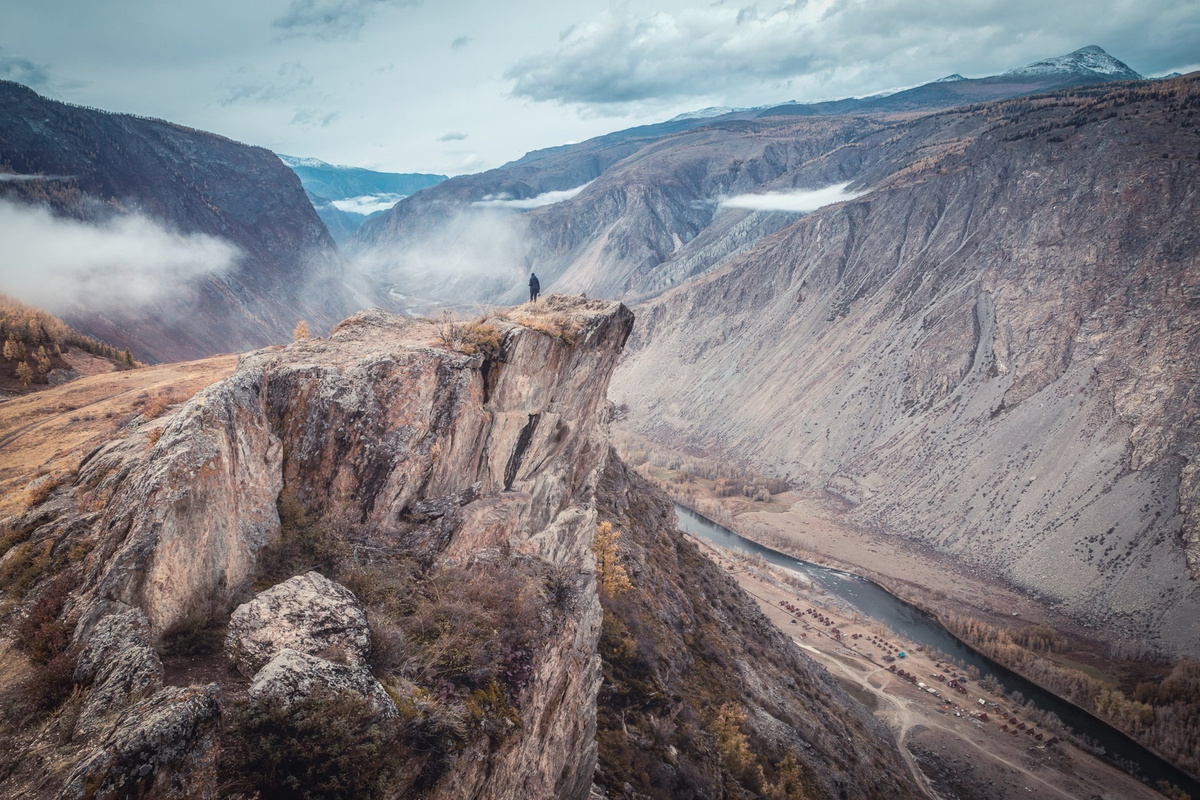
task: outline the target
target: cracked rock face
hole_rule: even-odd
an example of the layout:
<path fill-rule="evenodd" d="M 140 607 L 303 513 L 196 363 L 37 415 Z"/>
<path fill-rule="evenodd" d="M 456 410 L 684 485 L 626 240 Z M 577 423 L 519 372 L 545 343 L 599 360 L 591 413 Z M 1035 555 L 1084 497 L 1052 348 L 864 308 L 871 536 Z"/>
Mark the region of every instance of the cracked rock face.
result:
<path fill-rule="evenodd" d="M 91 686 L 76 724 L 76 733 L 85 734 L 97 731 L 110 713 L 124 707 L 134 700 L 159 690 L 163 681 L 163 667 L 153 647 L 149 622 L 139 609 L 107 616 L 98 623 L 80 656 L 74 676 L 75 683 Z"/>
<path fill-rule="evenodd" d="M 225 646 L 229 659 L 243 675 L 252 677 L 285 649 L 324 657 L 327 661 L 342 662 L 351 667 L 363 667 L 371 651 L 370 633 L 365 610 L 349 590 L 314 571 L 287 580 L 261 593 L 235 610 L 231 618 Z"/>
<path fill-rule="evenodd" d="M 335 692 L 351 691 L 368 698 L 375 713 L 389 717 L 396 716 L 397 711 L 394 703 L 383 687 L 365 667 L 354 667 L 337 664 L 311 654 L 285 648 L 256 674 L 249 690 L 250 699 L 256 703 L 267 702 L 278 703 L 285 707 L 290 707 L 310 694 L 319 685 Z"/>
<path fill-rule="evenodd" d="M 169 687 L 130 707 L 123 713 L 114 728 L 89 755 L 85 756 L 69 775 L 58 800 L 105 800 L 121 798 L 152 798 L 166 800 L 205 800 L 215 796 L 221 703 L 220 686 L 212 684 L 205 687 Z"/>

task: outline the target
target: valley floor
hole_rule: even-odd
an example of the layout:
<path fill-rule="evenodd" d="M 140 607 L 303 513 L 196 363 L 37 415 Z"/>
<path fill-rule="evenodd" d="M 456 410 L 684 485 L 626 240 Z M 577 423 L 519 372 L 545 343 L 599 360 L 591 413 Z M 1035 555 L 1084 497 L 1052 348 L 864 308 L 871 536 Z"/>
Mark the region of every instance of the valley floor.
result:
<path fill-rule="evenodd" d="M 1014 798 L 1096 798 L 1133 800 L 1163 797 L 1159 793 L 1068 743 L 1044 744 L 1053 734 L 1042 729 L 1043 743 L 1023 731 L 1034 723 L 1001 696 L 990 693 L 972 682 L 967 696 L 948 689 L 935 675 L 954 677 L 957 670 L 890 632 L 884 634 L 889 643 L 908 655 L 894 664 L 938 692 L 937 696 L 890 671 L 882 659 L 882 649 L 869 638 L 880 639 L 882 628 L 871 619 L 858 619 L 829 605 L 827 596 L 774 581 L 698 539 L 702 551 L 731 574 L 760 605 L 765 614 L 801 648 L 828 669 L 844 688 L 889 725 L 915 778 L 931 798 L 961 798 L 965 800 L 1010 800 Z M 803 612 L 812 607 L 833 623 L 827 627 Z M 792 613 L 780 605 L 783 601 L 799 607 L 800 613 Z M 841 642 L 828 633 L 834 626 L 842 632 Z"/>
<path fill-rule="evenodd" d="M 1066 633 L 1086 636 L 1072 621 L 1041 604 L 1038 598 L 1002 583 L 917 543 L 853 527 L 840 521 L 836 501 L 820 492 L 788 492 L 772 498 L 771 511 L 753 510 L 756 505 L 740 498 L 728 498 L 723 502 L 737 518 L 737 530 L 766 545 L 785 544 L 789 552 L 808 552 L 814 562 L 847 568 L 879 583 L 893 593 L 935 613 L 959 613 L 998 624 L 1044 624 Z"/>

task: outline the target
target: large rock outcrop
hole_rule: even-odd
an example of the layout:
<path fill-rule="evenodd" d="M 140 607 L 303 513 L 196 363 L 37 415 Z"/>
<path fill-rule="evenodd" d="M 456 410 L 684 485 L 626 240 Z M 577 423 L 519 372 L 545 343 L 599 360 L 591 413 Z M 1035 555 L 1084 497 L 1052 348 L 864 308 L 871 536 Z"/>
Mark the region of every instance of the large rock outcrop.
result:
<path fill-rule="evenodd" d="M 497 316 L 470 329 L 484 336 L 480 347 L 458 338 L 456 351 L 434 324 L 368 310 L 340 324 L 331 338 L 247 355 L 233 376 L 202 391 L 168 421 L 152 442 L 141 432 L 106 443 L 85 459 L 74 485 L 75 501 L 47 505 L 33 539 L 85 534 L 96 542 L 71 605 L 81 643 L 105 631 L 113 615 L 131 607 L 143 611 L 156 638 L 199 610 L 218 608 L 255 577 L 259 556 L 282 535 L 276 501 L 284 490 L 314 518 L 334 520 L 384 536 L 425 564 L 532 560 L 570 583 L 570 600 L 557 611 L 523 664 L 511 703 L 529 718 L 501 740 L 477 740 L 430 796 L 449 797 L 586 796 L 595 762 L 595 699 L 600 680 L 598 642 L 601 614 L 594 583 L 591 538 L 597 521 L 591 494 L 607 448 L 605 388 L 632 324 L 632 314 L 618 303 L 549 298 L 537 307 L 515 310 L 524 325 Z M 297 598 L 312 588 L 312 617 L 332 594 L 323 578 L 307 575 L 288 581 L 287 591 L 267 592 L 234 619 L 232 639 L 250 642 L 250 610 L 304 605 Z M 344 669 L 333 662 L 285 669 L 306 656 L 285 650 L 259 674 L 261 691 Z M 361 661 L 365 649 L 360 625 L 345 659 Z M 292 647 L 316 646 L 309 631 L 278 642 Z M 374 678 L 362 693 L 378 695 Z"/>
<path fill-rule="evenodd" d="M 365 610 L 350 591 L 315 571 L 294 577 L 259 594 L 252 600 L 238 607 L 232 614 L 226 639 L 225 650 L 231 662 L 247 677 L 251 677 L 285 649 L 311 654 L 329 653 L 348 666 L 361 667 L 367 663 L 371 648 L 370 633 Z"/>
<path fill-rule="evenodd" d="M 696 765 L 715 740 L 704 694 L 684 701 L 689 674 L 702 676 L 723 702 L 745 702 L 770 748 L 769 758 L 811 749 L 803 768 L 829 777 L 810 781 L 816 796 L 866 797 L 880 780 L 899 798 L 912 794 L 904 775 L 882 776 L 899 762 L 885 735 L 845 698 L 756 614 L 750 601 L 671 532 L 669 507 L 616 464 L 608 443 L 606 387 L 634 320 L 620 303 L 551 297 L 535 306 L 456 326 L 365 311 L 341 324 L 330 339 L 246 355 L 234 375 L 203 390 L 151 434 L 132 424 L 85 459 L 73 481 L 20 521 L 29 535 L 20 552 L 65 554 L 50 566 L 80 574 L 56 621 L 72 623 L 94 703 L 107 697 L 97 658 L 119 640 L 133 656 L 164 637 L 167 645 L 202 612 L 221 625 L 234 598 L 259 583 L 274 584 L 233 614 L 227 638 L 251 684 L 224 671 L 222 654 L 212 654 L 209 674 L 232 683 L 226 717 L 221 762 L 247 794 L 302 761 L 289 786 L 337 762 L 359 785 L 435 798 L 585 798 L 591 791 L 599 756 L 597 699 L 606 673 L 602 631 L 630 607 L 602 607 L 592 543 L 600 519 L 640 527 L 628 559 L 647 580 L 636 601 L 647 624 L 637 663 L 661 662 L 654 679 L 633 686 L 638 706 L 685 705 L 689 762 Z M 206 796 L 213 791 L 211 722 L 221 712 L 217 687 L 164 688 L 143 701 L 131 690 L 105 706 L 111 723 L 94 751 L 63 754 L 74 761 L 63 797 L 77 797 L 98 786 L 106 793 Z M 659 741 L 651 756 L 666 771 L 676 755 Z M 709 765 L 708 786 L 722 786 L 729 769 Z M 341 587 L 310 571 L 314 562 L 324 563 Z M 615 705 L 605 730 L 616 743 Z M 631 736 L 646 728 L 641 716 L 630 720 Z M 711 640 L 708 625 L 734 632 Z M 371 615 L 369 639 L 357 602 Z"/>

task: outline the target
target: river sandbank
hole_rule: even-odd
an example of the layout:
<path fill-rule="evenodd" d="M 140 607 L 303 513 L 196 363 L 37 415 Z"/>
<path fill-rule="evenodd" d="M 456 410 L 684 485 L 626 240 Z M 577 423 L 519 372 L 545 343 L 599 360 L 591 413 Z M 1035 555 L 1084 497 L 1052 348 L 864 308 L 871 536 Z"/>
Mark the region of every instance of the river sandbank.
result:
<path fill-rule="evenodd" d="M 1007 800 L 1019 797 L 1161 799 L 1161 795 L 1131 777 L 1063 740 L 1048 745 L 1055 732 L 1038 726 L 1024 710 L 970 681 L 966 694 L 948 687 L 962 671 L 893 633 L 884 631 L 875 621 L 846 612 L 818 589 L 806 589 L 777 581 L 698 539 L 702 551 L 729 572 L 758 603 L 767 617 L 809 655 L 821 662 L 850 694 L 888 724 L 916 780 L 933 796 Z M 883 656 L 903 650 L 906 657 L 885 663 Z"/>

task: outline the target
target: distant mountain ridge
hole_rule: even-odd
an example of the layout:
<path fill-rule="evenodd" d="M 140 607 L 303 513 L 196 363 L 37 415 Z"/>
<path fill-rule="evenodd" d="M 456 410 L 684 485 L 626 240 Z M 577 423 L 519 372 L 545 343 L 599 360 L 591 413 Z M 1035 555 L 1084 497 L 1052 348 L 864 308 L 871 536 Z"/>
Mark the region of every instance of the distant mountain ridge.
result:
<path fill-rule="evenodd" d="M 446 175 L 411 173 L 389 173 L 341 165 L 334 165 L 315 158 L 276 154 L 298 176 L 314 208 L 337 243 L 342 244 L 350 239 L 364 221 L 411 194 L 446 180 Z"/>
<path fill-rule="evenodd" d="M 972 79 L 956 73 L 919 85 L 880 91 L 860 96 L 803 102 L 795 101 L 745 108 L 711 107 L 677 115 L 668 122 L 699 121 L 725 119 L 749 119 L 780 115 L 811 115 L 908 110 L 925 110 L 999 99 L 1074 85 L 1121 80 L 1145 80 L 1147 79 L 1096 45 L 1089 45 L 1065 55 L 1040 60 L 993 76 Z M 950 91 L 938 85 L 964 83 Z M 1038 82 L 1032 89 L 1028 84 L 1029 78 Z"/>
<path fill-rule="evenodd" d="M 892 94 L 804 104 L 788 104 L 754 110 L 758 118 L 786 114 L 836 114 L 873 112 L 928 111 L 997 100 L 1075 86 L 1121 80 L 1145 80 L 1142 76 L 1097 46 L 1090 45 L 1065 55 L 1042 60 L 993 76 L 978 78 L 966 78 L 957 74 Z"/>
<path fill-rule="evenodd" d="M 845 182 L 860 171 L 866 150 L 855 142 L 872 130 L 890 125 L 889 115 L 925 113 L 1139 76 L 1100 48 L 1091 45 L 1061 57 L 1036 62 L 1010 74 L 974 79 L 955 74 L 921 86 L 866 97 L 735 110 L 704 109 L 661 123 L 622 130 L 581 143 L 540 150 L 488 172 L 452 178 L 407 199 L 365 223 L 346 248 L 372 263 L 378 279 L 393 284 L 401 294 L 469 302 L 517 301 L 529 270 L 537 271 L 544 289 L 632 299 L 658 292 L 702 272 L 729 255 L 729 239 L 707 229 L 716 221 L 755 228 L 743 231 L 742 247 L 786 221 L 783 216 L 759 214 L 740 219 L 717 213 L 722 196 L 749 192 L 780 191 Z M 408 267 L 414 243 L 425 242 L 490 196 L 519 199 L 585 186 L 576 197 L 526 212 L 516 227 L 528 228 L 530 247 L 499 267 L 503 275 L 467 280 L 430 269 L 417 276 Z M 803 178 L 792 174 L 800 162 L 837 152 Z M 710 236 L 719 237 L 724 244 L 705 249 Z M 805 127 L 805 119 L 830 121 Z"/>
<path fill-rule="evenodd" d="M 415 173 L 390 173 L 349 166 L 330 164 L 318 159 L 277 154 L 281 160 L 299 176 L 302 184 L 308 191 L 331 200 L 336 200 L 371 194 L 389 193 L 407 195 L 436 184 L 447 179 L 445 175 Z"/>
<path fill-rule="evenodd" d="M 180 234 L 203 234 L 234 245 L 240 254 L 232 270 L 176 286 L 158 303 L 99 310 L 84 306 L 60 315 L 82 332 L 121 347 L 130 347 L 138 358 L 172 361 L 252 348 L 289 340 L 298 319 L 306 318 L 315 332 L 333 326 L 355 308 L 353 293 L 344 283 L 343 262 L 332 239 L 305 197 L 299 179 L 268 150 L 167 122 L 80 107 L 47 99 L 21 84 L 0 80 L 0 164 L 5 172 L 21 175 L 61 176 L 58 180 L 0 180 L 0 197 L 20 204 L 49 206 L 61 217 L 93 222 L 140 215 Z"/>

